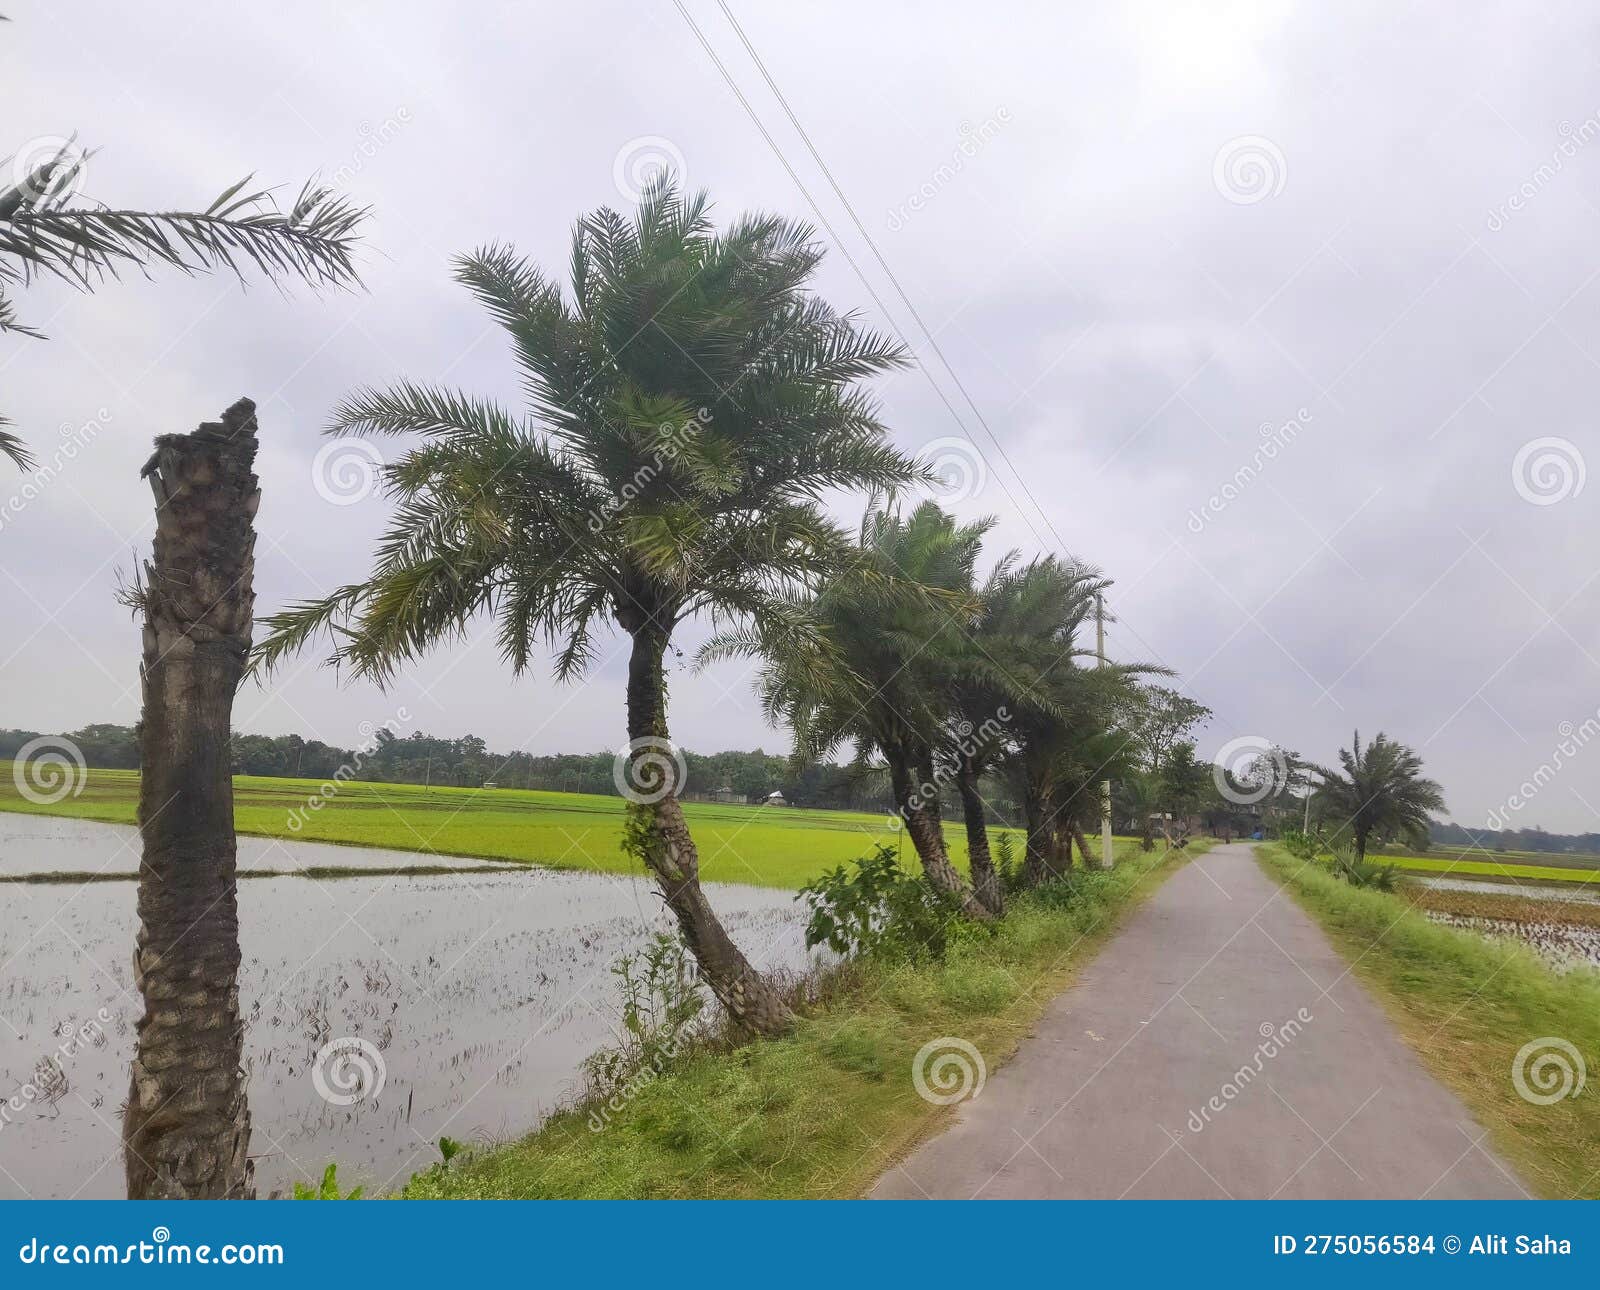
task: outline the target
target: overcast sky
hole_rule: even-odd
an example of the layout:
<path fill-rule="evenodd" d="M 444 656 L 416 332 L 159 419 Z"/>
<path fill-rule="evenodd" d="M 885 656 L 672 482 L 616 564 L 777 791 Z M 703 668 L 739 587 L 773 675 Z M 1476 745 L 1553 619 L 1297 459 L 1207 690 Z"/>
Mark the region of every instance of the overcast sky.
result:
<path fill-rule="evenodd" d="M 717 2 L 602 4 L 455 6 L 11 4 L 0 86 L 10 149 L 75 132 L 94 147 L 85 194 L 114 206 L 202 206 L 245 172 L 292 188 L 317 169 L 373 208 L 361 295 L 334 297 L 162 273 L 83 296 L 46 284 L 19 297 L 20 313 L 52 339 L 0 341 L 0 406 L 54 471 L 31 499 L 0 462 L 0 724 L 51 731 L 137 718 L 138 631 L 113 589 L 152 537 L 151 500 L 137 474 L 155 434 L 186 430 L 247 393 L 260 404 L 259 610 L 358 578 L 386 516 L 381 496 L 335 505 L 314 466 L 329 408 L 351 387 L 409 377 L 517 401 L 517 381 L 504 340 L 448 274 L 451 253 L 504 239 L 559 273 L 575 216 L 604 203 L 626 210 L 638 175 L 665 159 L 710 191 L 723 220 L 754 206 L 814 220 L 832 250 L 820 281 L 828 298 L 904 335 L 920 363 L 879 386 L 896 441 L 949 463 L 958 513 L 998 517 L 994 549 L 1070 550 L 1116 577 L 1111 653 L 1166 663 L 1216 715 L 1200 739 L 1206 755 L 1245 735 L 1275 739 L 1326 762 L 1356 727 L 1412 743 L 1444 785 L 1453 818 L 1477 826 L 1552 759 L 1564 764 L 1509 821 L 1567 831 L 1598 827 L 1600 756 L 1581 730 L 1600 704 L 1599 482 L 1584 489 L 1584 457 L 1600 458 L 1594 392 L 1600 372 L 1600 62 L 1593 5 L 1342 4 L 822 5 L 732 7 L 754 57 Z M 486 634 L 410 670 L 387 695 L 306 663 L 238 699 L 237 726 L 349 744 L 405 706 L 413 729 L 482 735 L 494 749 L 596 750 L 624 739 L 619 657 L 578 687 L 507 674 Z M 691 750 L 788 745 L 762 721 L 748 674 L 733 667 L 672 678 L 674 733 Z"/>

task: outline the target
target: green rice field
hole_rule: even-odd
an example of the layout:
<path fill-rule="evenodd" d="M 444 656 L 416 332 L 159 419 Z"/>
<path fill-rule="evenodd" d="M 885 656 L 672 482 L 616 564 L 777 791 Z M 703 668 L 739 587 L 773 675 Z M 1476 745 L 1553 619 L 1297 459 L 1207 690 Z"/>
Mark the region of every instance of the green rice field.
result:
<path fill-rule="evenodd" d="M 347 782 L 317 810 L 306 809 L 312 799 L 320 800 L 321 780 L 238 776 L 234 781 L 236 823 L 239 833 L 434 854 L 529 862 L 553 867 L 636 873 L 640 866 L 619 849 L 624 801 L 611 796 L 515 789 L 483 789 Z M 700 849 L 703 879 L 794 889 L 828 868 L 866 854 L 874 843 L 903 844 L 887 815 L 784 807 L 685 803 L 684 809 Z M 9 763 L 0 763 L 0 811 L 46 814 L 133 825 L 139 777 L 136 771 L 91 769 L 78 792 L 52 804 L 36 804 L 19 795 Z M 965 839 L 959 823 L 945 823 L 952 856 L 965 868 Z M 903 842 L 905 860 L 914 864 L 909 842 Z"/>

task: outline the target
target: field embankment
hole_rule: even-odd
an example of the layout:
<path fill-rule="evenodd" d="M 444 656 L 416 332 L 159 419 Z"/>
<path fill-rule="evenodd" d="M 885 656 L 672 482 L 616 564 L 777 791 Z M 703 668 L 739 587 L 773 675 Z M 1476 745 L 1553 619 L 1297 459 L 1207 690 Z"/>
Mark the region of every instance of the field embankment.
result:
<path fill-rule="evenodd" d="M 1081 873 L 1053 891 L 1020 897 L 996 930 L 953 941 L 943 961 L 886 963 L 867 959 L 848 968 L 824 1002 L 809 1009 L 790 1036 L 736 1048 L 691 1053 L 616 1106 L 577 1106 L 527 1138 L 413 1180 L 407 1194 L 414 1197 L 554 1198 L 559 1197 L 848 1197 L 861 1195 L 883 1171 L 956 1112 L 923 1100 L 913 1081 L 913 1061 L 926 1044 L 954 1038 L 973 1046 L 991 1071 L 1009 1057 L 1048 1004 L 1127 913 L 1181 863 L 1184 852 L 1143 854 L 1132 840 L 1118 845 L 1118 866 L 1109 873 Z"/>
<path fill-rule="evenodd" d="M 1353 888 L 1317 864 L 1294 859 L 1278 846 L 1257 847 L 1259 860 L 1322 925 L 1393 1019 L 1400 1032 L 1434 1074 L 1458 1094 L 1488 1130 L 1494 1145 L 1542 1195 L 1554 1198 L 1600 1197 L 1600 974 L 1581 969 L 1559 974 L 1522 946 L 1431 922 L 1401 895 Z"/>

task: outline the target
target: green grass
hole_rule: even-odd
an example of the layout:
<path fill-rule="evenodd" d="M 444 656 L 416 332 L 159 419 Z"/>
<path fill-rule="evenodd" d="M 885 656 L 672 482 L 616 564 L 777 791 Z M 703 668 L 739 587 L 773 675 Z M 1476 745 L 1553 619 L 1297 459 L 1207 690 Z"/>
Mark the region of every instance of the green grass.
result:
<path fill-rule="evenodd" d="M 300 831 L 290 830 L 291 814 L 319 792 L 320 781 L 240 776 L 234 780 L 236 828 L 244 834 L 615 872 L 640 872 L 638 864 L 619 849 L 624 804 L 621 798 L 600 795 L 506 789 L 477 789 L 348 782 L 318 811 L 306 813 Z M 796 889 L 826 869 L 866 854 L 874 843 L 896 844 L 900 838 L 885 815 L 778 807 L 686 803 L 684 809 L 700 851 L 703 879 Z M 0 811 L 48 814 L 127 824 L 134 823 L 139 774 L 133 771 L 91 769 L 81 793 L 46 807 L 27 801 L 16 791 L 9 763 L 0 763 Z M 946 835 L 959 866 L 965 868 L 965 838 L 959 823 L 946 822 Z M 908 841 L 903 849 L 908 868 L 916 863 Z M 1014 839 L 1020 856 L 1023 838 Z"/>
<path fill-rule="evenodd" d="M 800 1020 L 792 1035 L 728 1050 L 695 1053 L 652 1082 L 593 1132 L 585 1106 L 565 1112 L 524 1140 L 413 1180 L 406 1194 L 416 1197 L 552 1198 L 557 1197 L 847 1197 L 860 1195 L 920 1140 L 949 1124 L 957 1109 L 931 1106 L 916 1093 L 911 1077 L 913 1057 L 928 1041 L 953 1035 L 976 1045 L 991 1076 L 1125 913 L 1182 862 L 1124 841 L 1113 872 L 1075 875 L 1070 901 L 1018 900 L 994 933 L 956 942 L 943 963 L 912 965 L 856 964 L 828 999 Z"/>
<path fill-rule="evenodd" d="M 1368 858 L 1379 864 L 1392 864 L 1403 872 L 1448 874 L 1452 876 L 1497 879 L 1521 879 L 1579 884 L 1600 884 L 1600 869 L 1569 868 L 1508 861 L 1485 861 L 1450 858 L 1426 858 L 1407 856 L 1376 855 Z"/>
<path fill-rule="evenodd" d="M 1526 948 L 1431 922 L 1409 908 L 1403 897 L 1351 887 L 1315 865 L 1296 860 L 1276 846 L 1256 850 L 1262 863 L 1323 926 L 1429 1068 L 1466 1103 L 1489 1133 L 1493 1144 L 1539 1195 L 1555 1198 L 1600 1198 L 1600 973 L 1583 970 L 1558 975 Z M 1523 1046 L 1551 1036 L 1573 1044 L 1589 1066 L 1582 1094 L 1543 1107 L 1522 1099 L 1512 1081 L 1512 1066 Z"/>

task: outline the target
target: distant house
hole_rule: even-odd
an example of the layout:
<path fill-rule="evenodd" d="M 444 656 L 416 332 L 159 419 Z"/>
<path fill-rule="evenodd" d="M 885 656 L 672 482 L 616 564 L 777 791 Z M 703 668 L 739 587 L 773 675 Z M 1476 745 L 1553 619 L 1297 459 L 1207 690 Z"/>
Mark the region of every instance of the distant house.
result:
<path fill-rule="evenodd" d="M 708 800 L 715 803 L 732 804 L 741 803 L 745 801 L 744 795 L 737 792 L 730 786 L 726 784 L 706 795 Z"/>
<path fill-rule="evenodd" d="M 788 804 L 780 790 L 775 790 L 765 798 L 765 804 L 769 806 L 787 806 Z"/>

